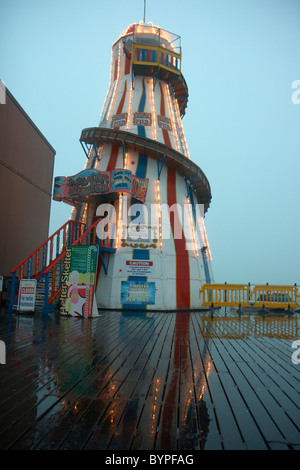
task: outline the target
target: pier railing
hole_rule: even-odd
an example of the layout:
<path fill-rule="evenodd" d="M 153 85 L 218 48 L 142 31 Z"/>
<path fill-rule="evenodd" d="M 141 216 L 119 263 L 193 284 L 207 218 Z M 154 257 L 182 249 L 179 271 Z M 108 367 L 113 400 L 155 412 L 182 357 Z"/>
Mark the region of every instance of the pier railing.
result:
<path fill-rule="evenodd" d="M 202 306 L 217 306 L 250 307 L 281 308 L 285 309 L 298 307 L 298 300 L 300 297 L 298 294 L 298 289 L 296 285 L 291 286 L 269 285 L 256 285 L 252 286 L 249 284 L 204 284 L 199 291 L 200 299 L 202 296 Z"/>

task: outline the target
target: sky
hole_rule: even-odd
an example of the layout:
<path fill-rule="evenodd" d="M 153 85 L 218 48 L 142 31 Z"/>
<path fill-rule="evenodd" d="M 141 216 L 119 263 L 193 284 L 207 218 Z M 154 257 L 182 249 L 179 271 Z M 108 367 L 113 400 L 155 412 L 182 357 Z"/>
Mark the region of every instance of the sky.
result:
<path fill-rule="evenodd" d="M 300 284 L 300 220 L 299 213 L 300 191 L 300 81 L 300 0 L 147 0 L 145 20 L 181 36 L 183 74 L 189 88 L 189 100 L 183 125 L 191 159 L 204 171 L 211 185 L 212 199 L 205 221 L 211 252 L 215 282 L 266 284 Z M 131 23 L 144 20 L 144 0 L 115 1 L 89 0 L 0 0 L 0 78 L 56 151 L 54 176 L 70 176 L 84 169 L 86 158 L 79 141 L 82 128 L 97 127 L 109 84 L 111 45 Z M 50 234 L 58 229 L 70 216 L 70 206 L 52 200 L 50 223 Z"/>

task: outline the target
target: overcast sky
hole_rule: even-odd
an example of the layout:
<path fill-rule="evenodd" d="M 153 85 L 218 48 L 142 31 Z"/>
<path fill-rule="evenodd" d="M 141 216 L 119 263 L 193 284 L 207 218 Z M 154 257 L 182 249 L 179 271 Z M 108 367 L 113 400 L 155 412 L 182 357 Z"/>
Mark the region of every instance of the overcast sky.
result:
<path fill-rule="evenodd" d="M 213 259 L 215 282 L 300 284 L 300 218 L 299 213 L 300 191 L 300 85 L 300 6 L 300 0 L 161 0 L 146 0 L 146 21 L 181 36 L 182 56 L 182 71 L 189 89 L 189 100 L 183 124 L 191 159 L 203 170 L 210 182 L 213 196 L 205 221 Z M 68 176 L 83 170 L 86 158 L 79 141 L 82 128 L 97 126 L 109 83 L 111 45 L 130 24 L 142 20 L 144 15 L 144 1 L 103 0 L 0 0 L 0 78 L 56 150 L 54 176 Z M 70 217 L 70 206 L 52 201 L 50 234 Z"/>

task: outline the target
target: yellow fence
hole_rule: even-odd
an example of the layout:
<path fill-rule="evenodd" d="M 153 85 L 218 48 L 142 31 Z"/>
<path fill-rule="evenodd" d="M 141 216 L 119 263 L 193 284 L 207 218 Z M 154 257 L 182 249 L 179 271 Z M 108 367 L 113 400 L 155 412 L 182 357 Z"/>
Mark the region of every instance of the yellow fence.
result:
<path fill-rule="evenodd" d="M 278 308 L 295 308 L 298 306 L 297 301 L 299 297 L 297 286 L 260 285 L 250 286 L 250 284 L 228 284 L 204 284 L 199 291 L 199 296 L 202 297 L 202 306 L 212 306 L 255 307 Z"/>
<path fill-rule="evenodd" d="M 232 316 L 215 316 L 213 320 L 212 320 L 211 316 L 201 316 L 200 331 L 204 338 L 225 338 L 229 339 L 246 338 L 250 336 L 257 338 L 262 337 L 288 339 L 292 340 L 295 338 L 299 338 L 300 332 L 300 327 L 297 317 L 288 318 L 287 316 L 274 316 L 263 318 L 260 316 L 243 315 L 242 317 Z"/>

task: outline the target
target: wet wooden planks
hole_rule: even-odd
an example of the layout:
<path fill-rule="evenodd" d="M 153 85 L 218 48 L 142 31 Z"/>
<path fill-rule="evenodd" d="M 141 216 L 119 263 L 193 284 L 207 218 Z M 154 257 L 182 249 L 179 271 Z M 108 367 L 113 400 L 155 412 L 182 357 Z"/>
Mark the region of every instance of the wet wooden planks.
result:
<path fill-rule="evenodd" d="M 103 312 L 101 317 L 88 320 L 69 318 L 1 317 L 0 338 L 7 344 L 7 364 L 0 368 L 1 397 L 0 408 L 0 448 L 5 449 L 146 449 L 150 450 L 253 449 L 296 449 L 300 447 L 299 414 L 300 367 L 291 362 L 291 344 L 299 330 L 299 317 L 282 318 L 283 330 L 274 336 L 264 329 L 263 318 L 218 310 L 213 316 L 208 312 L 170 313 L 149 312 L 144 316 L 135 312 Z M 280 319 L 274 318 L 274 325 L 269 317 L 267 327 L 280 328 Z"/>
<path fill-rule="evenodd" d="M 210 353 L 213 364 L 218 377 L 231 408 L 235 420 L 243 441 L 251 449 L 256 449 L 284 447 L 288 448 L 299 442 L 299 369 L 292 365 L 290 348 L 286 348 L 286 355 L 282 355 L 282 341 L 274 340 L 263 335 L 259 337 L 251 336 L 236 335 L 236 330 L 228 323 L 227 334 L 220 335 L 217 325 L 224 318 L 217 318 L 213 321 L 209 321 L 210 329 L 210 335 L 212 339 Z M 225 441 L 227 432 L 222 432 L 225 448 L 232 448 L 232 444 Z M 217 420 L 220 407 L 216 405 Z M 203 322 L 203 317 L 198 317 L 197 321 Z M 228 422 L 226 418 L 226 427 Z"/>

